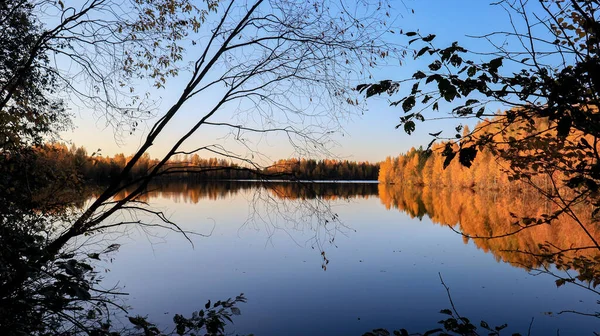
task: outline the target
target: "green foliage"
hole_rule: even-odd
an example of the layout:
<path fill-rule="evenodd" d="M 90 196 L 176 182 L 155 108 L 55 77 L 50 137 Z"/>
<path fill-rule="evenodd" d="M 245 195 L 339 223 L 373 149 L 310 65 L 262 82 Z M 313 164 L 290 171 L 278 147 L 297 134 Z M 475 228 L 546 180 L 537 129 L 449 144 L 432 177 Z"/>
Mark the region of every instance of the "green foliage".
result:
<path fill-rule="evenodd" d="M 279 160 L 261 171 L 261 176 L 267 178 L 271 177 L 278 178 L 282 178 L 291 177 L 298 180 L 376 180 L 379 169 L 379 163 L 359 162 L 344 160 L 337 160 L 327 159 L 323 160 L 305 159 L 288 159 L 286 160 Z"/>

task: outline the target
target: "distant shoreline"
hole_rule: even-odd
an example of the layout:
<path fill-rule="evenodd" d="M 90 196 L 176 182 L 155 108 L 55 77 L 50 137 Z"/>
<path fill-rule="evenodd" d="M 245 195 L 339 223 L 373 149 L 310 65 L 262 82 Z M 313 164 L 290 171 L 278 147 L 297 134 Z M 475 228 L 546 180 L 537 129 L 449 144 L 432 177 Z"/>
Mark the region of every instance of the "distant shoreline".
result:
<path fill-rule="evenodd" d="M 216 182 L 220 181 L 225 182 L 233 181 L 231 182 L 257 182 L 264 183 L 262 182 L 277 183 L 329 183 L 352 184 L 357 184 L 361 183 L 368 184 L 377 184 L 381 183 L 377 180 L 301 180 L 279 179 L 216 179 L 218 180 L 211 180 Z"/>

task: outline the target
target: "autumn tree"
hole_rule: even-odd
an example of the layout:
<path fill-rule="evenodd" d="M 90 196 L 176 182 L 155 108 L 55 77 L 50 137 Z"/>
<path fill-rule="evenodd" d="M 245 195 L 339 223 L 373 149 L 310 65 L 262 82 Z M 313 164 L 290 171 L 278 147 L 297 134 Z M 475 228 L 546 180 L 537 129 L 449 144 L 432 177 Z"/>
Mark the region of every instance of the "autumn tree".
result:
<path fill-rule="evenodd" d="M 491 42 L 491 47 L 485 54 L 487 59 L 466 49 L 458 41 L 443 47 L 436 45 L 436 35 L 417 31 L 405 32 L 416 58 L 429 61 L 427 66 L 416 71 L 410 78 L 360 85 L 357 89 L 371 96 L 383 93 L 402 96 L 391 104 L 403 110 L 398 126 L 411 134 L 419 122 L 441 116 L 455 118 L 461 122 L 450 135 L 439 132 L 431 133 L 435 140 L 447 140 L 441 152 L 444 157 L 444 167 L 452 168 L 455 161 L 470 168 L 483 151 L 488 151 L 496 158 L 503 160 L 511 181 L 520 181 L 527 184 L 552 202 L 557 210 L 534 217 L 520 218 L 515 225 L 515 232 L 527 227 L 546 224 L 559 225 L 562 221 L 558 219 L 561 215 L 570 217 L 591 243 L 583 246 L 550 246 L 542 253 L 531 251 L 519 251 L 564 264 L 567 258 L 563 259 L 565 250 L 600 250 L 600 245 L 591 231 L 600 209 L 600 202 L 597 196 L 600 180 L 599 130 L 600 48 L 600 2 L 596 0 L 508 1 L 494 3 L 508 13 L 511 29 L 483 34 L 480 38 Z M 580 204 L 589 204 L 595 208 L 591 215 L 592 222 L 573 209 Z M 464 122 L 470 119 L 485 120 L 480 126 L 461 134 Z M 478 180 L 488 180 L 489 174 L 479 172 Z M 499 103 L 507 107 L 502 111 L 495 112 Z M 559 285 L 574 280 L 561 278 Z M 451 106 L 446 112 L 441 107 L 447 105 Z"/>
<path fill-rule="evenodd" d="M 480 150 L 487 148 L 509 162 L 513 179 L 531 180 L 532 175 L 562 173 L 567 180 L 566 186 L 576 194 L 575 199 L 591 199 L 597 188 L 597 157 L 598 65 L 598 30 L 597 15 L 599 7 L 598 1 L 550 1 L 539 4 L 539 8 L 525 2 L 502 1 L 498 4 L 518 15 L 529 29 L 490 33 L 484 36 L 489 39 L 499 36 L 515 39 L 523 48 L 516 50 L 497 49 L 493 51 L 496 57 L 488 62 L 478 63 L 469 59 L 469 51 L 455 43 L 445 49 L 434 46 L 435 35 L 422 35 L 417 32 L 406 32 L 412 43 L 423 43 L 414 53 L 417 58 L 429 57 L 433 60 L 426 69 L 417 71 L 410 80 L 415 83 L 407 96 L 392 104 L 401 106 L 406 113 L 399 124 L 411 133 L 417 120 L 425 120 L 426 110 L 438 110 L 440 101 L 459 103 L 450 113 L 457 118 L 490 118 L 488 122 L 471 131 L 455 135 L 460 139 L 448 142 L 444 149 L 445 167 L 456 157 L 462 165 L 469 167 Z M 376 84 L 360 86 L 359 90 L 366 90 L 368 96 L 385 92 L 392 94 L 398 90 L 398 84 L 392 80 Z M 499 113 L 490 111 L 485 107 L 492 102 L 501 102 L 514 108 Z M 557 187 L 549 196 L 566 206 L 570 203 L 558 193 L 560 181 L 553 180 Z M 503 64 L 511 62 L 520 65 L 521 71 L 503 73 Z M 435 133 L 436 138 L 442 138 L 442 133 Z M 544 16 L 535 10 L 541 10 Z M 453 134 L 448 139 L 456 138 Z"/>

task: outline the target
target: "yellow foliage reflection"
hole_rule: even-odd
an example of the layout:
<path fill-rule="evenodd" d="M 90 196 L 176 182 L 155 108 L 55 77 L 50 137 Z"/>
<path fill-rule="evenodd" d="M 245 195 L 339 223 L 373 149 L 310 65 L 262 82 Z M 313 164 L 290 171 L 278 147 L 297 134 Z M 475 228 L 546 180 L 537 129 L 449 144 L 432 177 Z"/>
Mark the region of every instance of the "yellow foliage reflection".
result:
<path fill-rule="evenodd" d="M 507 262 L 512 265 L 529 269 L 537 268 L 544 265 L 543 259 L 537 256 L 545 252 L 539 244 L 548 244 L 555 249 L 570 250 L 564 254 L 567 259 L 583 256 L 589 258 L 600 257 L 600 252 L 594 248 L 575 251 L 569 249 L 593 246 L 593 242 L 575 221 L 566 215 L 562 215 L 550 224 L 524 223 L 523 218 L 538 218 L 555 210 L 550 202 L 538 194 L 522 190 L 518 193 L 478 192 L 471 189 L 422 187 L 396 184 L 379 184 L 379 196 L 382 203 L 388 209 L 394 208 L 404 212 L 413 218 L 429 217 L 433 223 L 448 226 L 463 234 L 467 243 L 470 237 L 478 237 L 471 240 L 476 246 L 486 252 L 491 252 L 497 260 Z M 579 207 L 580 218 L 589 218 L 584 224 L 596 241 L 600 239 L 600 225 L 591 222 L 591 208 Z M 479 237 L 497 237 L 490 240 Z"/>

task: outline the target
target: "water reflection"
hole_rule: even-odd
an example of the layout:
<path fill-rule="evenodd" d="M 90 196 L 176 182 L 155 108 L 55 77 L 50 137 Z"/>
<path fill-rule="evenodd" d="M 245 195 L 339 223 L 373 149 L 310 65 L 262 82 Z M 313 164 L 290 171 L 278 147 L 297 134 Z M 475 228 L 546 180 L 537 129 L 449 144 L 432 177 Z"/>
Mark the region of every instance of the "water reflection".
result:
<path fill-rule="evenodd" d="M 159 181 L 152 184 L 139 200 L 144 201 L 149 201 L 154 198 L 166 198 L 174 201 L 195 204 L 202 200 L 214 200 L 223 199 L 258 188 L 269 190 L 274 197 L 293 200 L 300 199 L 316 199 L 329 200 L 378 197 L 378 184 L 366 182 L 348 183 L 316 183 L 294 182 L 269 182 L 247 181 L 194 182 L 176 181 Z M 118 200 L 130 192 L 126 190 L 116 196 Z"/>
<path fill-rule="evenodd" d="M 569 250 L 564 253 L 565 258 L 574 258 L 583 256 L 592 259 L 600 256 L 598 249 L 594 248 L 578 250 L 572 248 L 592 247 L 595 243 L 573 218 L 563 215 L 550 224 L 533 225 L 524 229 L 521 218 L 538 218 L 545 214 L 550 214 L 556 210 L 548 200 L 533 192 L 505 193 L 479 193 L 466 189 L 446 189 L 416 188 L 380 184 L 379 189 L 379 198 L 387 209 L 395 208 L 408 214 L 413 218 L 429 217 L 433 223 L 452 227 L 464 234 L 463 238 L 466 244 L 470 237 L 498 237 L 493 239 L 473 239 L 473 243 L 480 249 L 487 253 L 491 252 L 497 260 L 507 262 L 514 266 L 530 269 L 546 266 L 540 255 L 548 250 L 542 246 L 550 246 L 554 250 Z M 591 220 L 591 207 L 579 206 L 576 211 L 591 235 L 597 242 L 600 238 L 600 226 Z"/>
<path fill-rule="evenodd" d="M 505 233 L 514 228 L 514 216 L 533 216 L 553 209 L 536 195 L 477 194 L 467 190 L 442 190 L 414 189 L 374 184 L 320 184 L 227 182 L 223 183 L 173 183 L 154 185 L 144 197 L 154 207 L 169 209 L 172 219 L 185 229 L 203 232 L 208 226 L 212 235 L 195 242 L 193 250 L 181 235 L 171 234 L 165 237 L 167 243 L 148 246 L 146 236 L 133 236 L 126 240 L 107 277 L 108 282 L 123 284 L 131 295 L 130 303 L 136 313 L 152 317 L 155 321 L 169 325 L 172 313 L 192 311 L 209 298 L 228 297 L 244 291 L 250 301 L 242 307 L 243 315 L 236 318 L 232 333 L 266 335 L 358 335 L 375 328 L 407 328 L 412 331 L 430 330 L 440 318 L 439 310 L 448 307 L 446 293 L 439 283 L 438 272 L 442 272 L 462 315 L 496 324 L 509 323 L 508 333 L 526 331 L 534 316 L 533 335 L 554 333 L 560 328 L 562 334 L 582 334 L 595 328 L 595 320 L 575 315 L 551 315 L 546 312 L 574 309 L 588 311 L 595 309 L 595 297 L 570 285 L 557 290 L 552 278 L 532 276 L 522 270 L 539 266 L 539 260 L 529 255 L 508 252 L 507 250 L 536 250 L 538 242 L 548 242 L 562 246 L 584 245 L 590 243 L 568 220 L 561 221 L 561 225 L 544 225 L 525 230 L 518 235 L 489 240 L 465 239 L 443 226 L 449 225 L 471 236 L 479 236 Z M 273 203 L 256 202 L 266 216 L 284 215 L 273 225 L 249 224 L 247 208 L 255 196 Z M 314 215 L 322 204 L 329 205 L 346 225 L 330 229 L 330 223 L 300 219 Z M 330 262 L 325 273 L 320 266 L 322 249 Z M 598 237 L 598 229 L 594 226 L 593 235 Z"/>
<path fill-rule="evenodd" d="M 151 203 L 152 199 L 169 199 L 177 203 L 181 202 L 195 204 L 203 200 L 214 200 L 225 199 L 260 188 L 279 200 L 322 200 L 327 201 L 378 198 L 387 209 L 397 209 L 407 214 L 412 218 L 430 218 L 433 223 L 451 227 L 464 234 L 462 238 L 466 244 L 470 237 L 501 237 L 492 239 L 473 239 L 474 244 L 486 253 L 492 253 L 497 261 L 504 261 L 514 266 L 529 269 L 541 267 L 543 262 L 535 255 L 541 254 L 540 245 L 548 243 L 556 248 L 567 249 L 578 247 L 592 246 L 593 242 L 572 218 L 564 216 L 550 225 L 546 224 L 529 227 L 523 231 L 519 223 L 521 218 L 536 218 L 544 214 L 548 214 L 555 210 L 549 201 L 537 194 L 524 192 L 515 193 L 475 192 L 469 189 L 432 189 L 428 187 L 416 187 L 370 183 L 326 183 L 229 181 L 223 182 L 170 182 L 155 182 L 139 200 Z M 580 206 L 577 211 L 588 220 L 585 224 L 596 241 L 600 240 L 600 226 L 591 222 L 590 208 Z M 584 256 L 592 258 L 600 255 L 597 249 L 587 249 L 579 251 L 566 251 L 567 257 Z M 531 253 L 514 253 L 518 251 Z"/>

